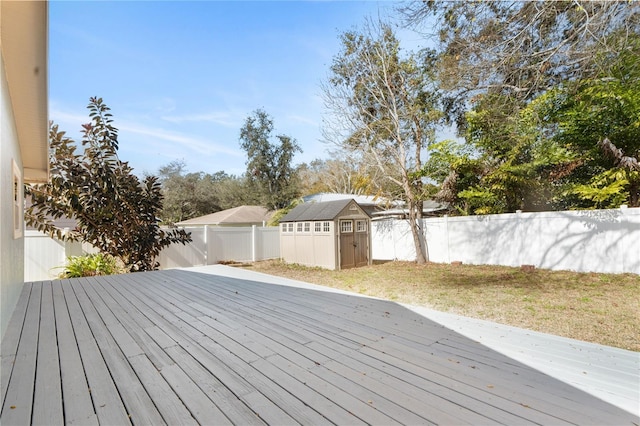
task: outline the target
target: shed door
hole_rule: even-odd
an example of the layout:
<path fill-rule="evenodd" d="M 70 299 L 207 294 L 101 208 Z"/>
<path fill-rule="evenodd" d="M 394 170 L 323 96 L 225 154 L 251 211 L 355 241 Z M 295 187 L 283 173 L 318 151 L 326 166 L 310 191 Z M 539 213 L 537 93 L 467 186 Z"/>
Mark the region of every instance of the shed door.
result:
<path fill-rule="evenodd" d="M 369 238 L 368 225 L 366 220 L 340 220 L 340 268 L 344 269 L 367 265 L 368 263 L 368 242 Z"/>

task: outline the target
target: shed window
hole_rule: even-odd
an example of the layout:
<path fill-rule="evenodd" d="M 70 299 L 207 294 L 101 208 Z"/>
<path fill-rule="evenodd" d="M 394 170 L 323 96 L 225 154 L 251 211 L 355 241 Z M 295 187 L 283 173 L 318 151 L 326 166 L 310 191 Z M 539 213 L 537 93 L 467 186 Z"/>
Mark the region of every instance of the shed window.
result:
<path fill-rule="evenodd" d="M 304 231 L 305 233 L 309 233 L 311 229 L 310 228 L 310 222 L 305 222 L 304 225 Z"/>
<path fill-rule="evenodd" d="M 303 224 L 302 222 L 298 222 L 296 225 L 296 232 L 302 232 L 303 228 Z"/>
<path fill-rule="evenodd" d="M 286 223 L 282 223 L 284 224 L 281 224 L 281 231 L 284 233 L 286 233 L 288 228 L 288 225 Z"/>
<path fill-rule="evenodd" d="M 23 235 L 23 190 L 22 173 L 15 160 L 12 160 L 13 179 L 12 184 L 12 198 L 13 220 L 13 231 L 14 239 L 21 238 Z"/>
<path fill-rule="evenodd" d="M 314 232 L 316 233 L 320 233 L 322 230 L 322 222 L 315 222 L 314 225 Z"/>
<path fill-rule="evenodd" d="M 340 222 L 340 229 L 341 233 L 348 233 L 353 232 L 353 222 L 350 220 L 345 220 Z"/>
<path fill-rule="evenodd" d="M 289 223 L 288 226 L 288 232 L 293 233 L 294 231 L 294 227 L 293 223 Z"/>
<path fill-rule="evenodd" d="M 325 221 L 324 223 L 323 221 L 323 232 L 330 232 L 330 223 L 329 221 Z"/>
<path fill-rule="evenodd" d="M 367 230 L 367 225 L 366 220 L 359 220 L 357 221 L 356 222 L 356 232 L 366 232 Z"/>

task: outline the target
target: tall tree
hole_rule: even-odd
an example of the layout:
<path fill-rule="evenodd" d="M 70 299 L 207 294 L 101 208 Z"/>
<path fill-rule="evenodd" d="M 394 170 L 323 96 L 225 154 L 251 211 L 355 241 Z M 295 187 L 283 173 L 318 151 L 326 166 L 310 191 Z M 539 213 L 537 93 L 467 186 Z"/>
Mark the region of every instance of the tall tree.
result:
<path fill-rule="evenodd" d="M 617 207 L 623 203 L 635 207 L 640 206 L 640 35 L 635 35 L 632 43 L 621 49 L 614 55 L 606 53 L 595 59 L 604 62 L 602 72 L 594 77 L 560 85 L 544 95 L 539 103 L 539 116 L 544 118 L 539 127 L 540 135 L 549 135 L 553 142 L 570 150 L 577 157 L 566 186 L 566 192 L 579 198 L 576 204 L 582 207 Z"/>
<path fill-rule="evenodd" d="M 222 171 L 211 174 L 203 172 L 185 173 L 186 165 L 182 160 L 175 160 L 161 167 L 158 172 L 164 198 L 163 208 L 160 217 L 165 223 L 173 223 L 244 205 L 252 205 L 261 203 L 260 193 L 255 191 L 253 187 L 245 177 L 237 177 L 233 175 L 229 175 Z"/>
<path fill-rule="evenodd" d="M 451 92 L 451 110 L 457 112 L 460 122 L 464 123 L 464 112 L 467 106 L 466 102 L 482 93 L 501 94 L 513 102 L 532 99 L 549 89 L 565 82 L 590 78 L 601 72 L 602 63 L 595 59 L 603 52 L 615 54 L 627 45 L 630 37 L 638 33 L 640 26 L 640 4 L 636 2 L 618 1 L 585 1 L 581 0 L 563 1 L 502 1 L 478 2 L 437 0 L 428 2 L 412 1 L 400 8 L 406 23 L 415 28 L 430 27 L 430 35 L 439 46 L 442 56 L 440 77 L 443 87 Z M 617 41 L 612 43 L 611 34 L 617 34 Z"/>
<path fill-rule="evenodd" d="M 61 239 L 78 240 L 89 242 L 100 250 L 122 260 L 129 271 L 141 271 L 157 269 L 159 265 L 155 259 L 163 248 L 174 243 L 186 244 L 192 240 L 184 230 L 164 230 L 160 228 L 157 217 L 162 208 L 161 186 L 156 177 L 148 176 L 141 182 L 133 173 L 127 162 L 123 162 L 117 157 L 118 141 L 118 130 L 113 125 L 110 110 L 101 99 L 93 97 L 88 106 L 91 122 L 83 125 L 82 154 L 76 154 L 76 144 L 53 124 L 50 129 L 50 164 L 51 178 L 49 183 L 26 187 L 26 194 L 31 197 L 32 205 L 26 210 L 26 223 Z M 77 227 L 67 233 L 55 227 L 52 220 L 64 216 L 77 220 Z"/>
<path fill-rule="evenodd" d="M 457 159 L 439 194 L 457 202 L 457 206 L 468 213 L 497 213 L 519 209 L 536 210 L 543 208 L 589 206 L 583 202 L 590 190 L 588 186 L 573 186 L 583 194 L 567 191 L 568 186 L 585 178 L 589 172 L 597 178 L 588 185 L 615 192 L 611 178 L 605 183 L 591 161 L 585 162 L 578 140 L 568 141 L 577 135 L 562 129 L 570 119 L 576 124 L 581 121 L 576 114 L 562 118 L 556 114 L 553 122 L 540 111 L 547 102 L 557 107 L 569 108 L 563 98 L 548 93 L 573 93 L 566 99 L 580 100 L 574 97 L 586 83 L 614 77 L 613 67 L 621 52 L 637 51 L 635 40 L 640 29 L 640 5 L 636 2 L 575 1 L 543 1 L 512 2 L 413 1 L 402 7 L 403 16 L 412 27 L 432 26 L 435 42 L 439 44 L 441 61 L 438 75 L 441 88 L 447 92 L 445 105 L 449 118 L 457 122 L 459 131 L 474 152 L 474 156 Z M 623 181 L 632 182 L 634 174 L 621 171 L 612 174 L 625 179 L 614 179 L 619 185 Z M 601 120 L 613 118 L 601 114 L 594 136 L 612 123 Z M 588 149 L 604 157 L 596 142 L 590 141 Z M 594 102 L 590 106 L 602 111 Z"/>
<path fill-rule="evenodd" d="M 421 230 L 422 203 L 425 195 L 421 173 L 423 151 L 434 139 L 436 127 L 442 117 L 437 93 L 430 85 L 432 81 L 430 73 L 434 68 L 434 52 L 424 51 L 420 57 L 411 54 L 402 56 L 399 42 L 389 24 L 370 21 L 359 31 L 349 31 L 341 35 L 342 50 L 333 60 L 330 77 L 323 87 L 325 106 L 332 114 L 325 124 L 324 137 L 349 153 L 363 152 L 391 185 L 385 196 L 391 200 L 400 194 L 406 205 L 416 253 L 416 262 L 424 264 L 428 259 L 424 234 Z"/>
<path fill-rule="evenodd" d="M 292 162 L 295 152 L 302 152 L 295 139 L 289 136 L 281 134 L 275 136 L 276 142 L 270 141 L 274 128 L 272 119 L 264 110 L 258 109 L 246 119 L 240 133 L 240 145 L 247 154 L 247 177 L 252 182 L 262 191 L 264 204 L 271 209 L 280 209 L 286 206 L 299 195 L 298 181 Z"/>

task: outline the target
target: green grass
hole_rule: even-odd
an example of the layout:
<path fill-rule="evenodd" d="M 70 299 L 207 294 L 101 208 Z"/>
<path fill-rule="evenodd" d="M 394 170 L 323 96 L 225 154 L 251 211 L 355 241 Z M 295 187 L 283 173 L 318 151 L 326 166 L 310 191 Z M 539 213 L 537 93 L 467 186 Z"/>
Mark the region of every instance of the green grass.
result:
<path fill-rule="evenodd" d="M 252 269 L 271 274 L 356 292 L 368 295 L 515 326 L 577 339 L 636 351 L 640 351 L 640 276 L 632 274 L 602 274 L 544 270 L 538 269 L 528 272 L 512 267 L 433 264 L 419 265 L 409 262 L 389 262 L 356 269 L 336 271 L 285 264 L 278 260 L 252 263 Z"/>

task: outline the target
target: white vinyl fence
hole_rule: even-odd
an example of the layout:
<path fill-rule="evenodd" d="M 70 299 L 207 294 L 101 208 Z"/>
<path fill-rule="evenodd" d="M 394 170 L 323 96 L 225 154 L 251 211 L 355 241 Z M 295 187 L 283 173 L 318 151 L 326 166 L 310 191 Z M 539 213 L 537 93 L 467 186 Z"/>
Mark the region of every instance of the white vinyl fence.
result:
<path fill-rule="evenodd" d="M 222 261 L 254 261 L 279 258 L 280 254 L 279 243 L 279 227 L 208 227 L 185 228 L 191 235 L 193 241 L 187 245 L 173 244 L 162 251 L 158 259 L 161 269 L 165 269 L 216 264 Z M 73 242 L 62 242 L 37 231 L 25 231 L 25 281 L 35 281 L 52 279 L 58 276 L 66 262 L 67 257 L 80 255 L 97 251 L 92 245 Z"/>
<path fill-rule="evenodd" d="M 279 233 L 279 227 L 213 227 L 205 226 L 203 227 L 190 227 L 184 229 L 191 233 L 192 243 L 185 245 L 173 244 L 161 252 L 159 259 L 162 269 L 182 267 L 210 265 L 225 261 L 235 261 L 242 262 L 280 258 Z"/>
<path fill-rule="evenodd" d="M 618 209 L 506 214 L 479 216 L 449 217 L 428 218 L 423 220 L 423 229 L 426 239 L 430 261 L 440 263 L 459 261 L 470 264 L 489 264 L 510 266 L 533 265 L 538 268 L 587 272 L 618 273 L 628 272 L 640 274 L 640 208 L 622 208 Z M 415 253 L 412 236 L 407 221 L 384 220 L 372 223 L 372 240 L 373 260 L 415 260 Z"/>
<path fill-rule="evenodd" d="M 430 218 L 422 220 L 430 261 L 440 263 L 459 261 L 469 264 L 490 264 L 510 266 L 533 265 L 538 268 L 590 272 L 619 273 L 628 272 L 640 274 L 640 208 L 619 208 L 621 209 L 506 214 L 498 215 Z M 174 244 L 163 250 L 159 258 L 161 269 L 217 264 L 222 261 L 256 261 L 280 257 L 279 227 L 187 227 L 194 241 L 188 245 Z M 92 251 L 92 246 L 56 241 L 36 231 L 27 231 L 25 235 L 25 281 L 50 280 L 58 275 L 68 256 L 77 255 Z M 372 254 L 374 260 L 415 260 L 415 255 L 412 236 L 406 221 L 396 220 L 381 220 L 372 223 Z"/>
<path fill-rule="evenodd" d="M 45 280 L 57 277 L 62 271 L 62 267 L 65 265 L 67 257 L 81 255 L 98 251 L 91 245 L 86 243 L 72 242 L 65 242 L 50 238 L 49 236 L 38 231 L 30 230 L 26 230 L 24 237 L 25 245 L 24 250 L 25 256 L 24 263 L 24 278 L 26 282 L 33 281 Z"/>

